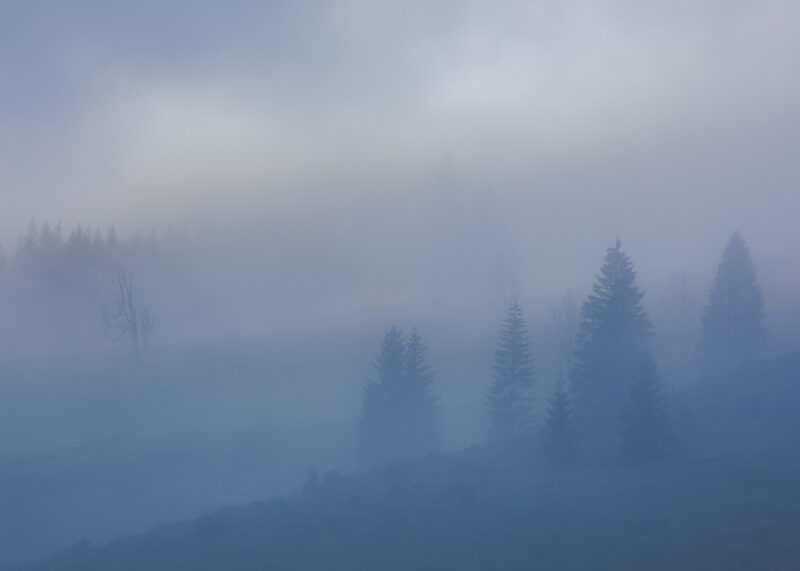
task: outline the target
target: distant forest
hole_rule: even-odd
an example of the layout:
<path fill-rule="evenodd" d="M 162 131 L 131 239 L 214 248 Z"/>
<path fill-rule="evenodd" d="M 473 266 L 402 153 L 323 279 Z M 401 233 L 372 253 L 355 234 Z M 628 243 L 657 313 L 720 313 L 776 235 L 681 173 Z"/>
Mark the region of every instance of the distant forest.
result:
<path fill-rule="evenodd" d="M 191 296 L 191 275 L 187 265 L 188 253 L 197 246 L 198 238 L 187 233 L 170 230 L 158 236 L 154 230 L 146 232 L 138 231 L 127 237 L 120 237 L 113 226 L 104 231 L 81 226 L 66 230 L 59 224 L 31 221 L 11 254 L 0 251 L 0 310 L 5 322 L 0 328 L 0 356 L 11 358 L 31 352 L 62 353 L 97 350 L 105 342 L 101 315 L 104 306 L 113 305 L 116 291 L 115 278 L 123 273 L 136 278 L 136 295 L 142 299 L 152 298 L 152 292 L 158 290 L 171 297 L 175 290 L 182 290 Z"/>

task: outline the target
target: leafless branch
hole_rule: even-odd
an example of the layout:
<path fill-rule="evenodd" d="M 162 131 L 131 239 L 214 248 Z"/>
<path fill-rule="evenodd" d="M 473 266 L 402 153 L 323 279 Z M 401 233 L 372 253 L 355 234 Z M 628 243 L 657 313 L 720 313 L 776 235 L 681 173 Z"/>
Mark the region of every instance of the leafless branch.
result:
<path fill-rule="evenodd" d="M 102 313 L 105 336 L 110 340 L 115 342 L 127 337 L 131 342 L 135 358 L 142 359 L 149 345 L 150 338 L 155 324 L 155 320 L 146 309 L 140 310 L 135 305 L 133 289 L 133 277 L 130 273 L 122 271 L 112 279 L 115 292 L 111 311 L 106 305 Z"/>

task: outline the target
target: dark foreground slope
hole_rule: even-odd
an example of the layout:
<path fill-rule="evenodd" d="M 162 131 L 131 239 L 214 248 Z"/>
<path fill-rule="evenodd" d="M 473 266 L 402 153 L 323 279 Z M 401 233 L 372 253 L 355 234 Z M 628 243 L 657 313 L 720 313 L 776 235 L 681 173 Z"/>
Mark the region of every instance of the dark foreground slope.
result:
<path fill-rule="evenodd" d="M 589 461 L 559 470 L 548 466 L 530 443 L 501 451 L 479 447 L 432 457 L 423 461 L 342 478 L 328 477 L 320 486 L 300 496 L 223 510 L 195 520 L 162 527 L 97 548 L 80 544 L 53 559 L 24 568 L 32 570 L 75 570 L 425 569 L 800 569 L 800 462 L 797 457 L 800 441 L 800 355 L 796 354 L 747 370 L 723 383 L 710 384 L 675 400 L 676 425 L 682 444 L 666 461 L 645 466 L 627 465 L 614 459 Z"/>

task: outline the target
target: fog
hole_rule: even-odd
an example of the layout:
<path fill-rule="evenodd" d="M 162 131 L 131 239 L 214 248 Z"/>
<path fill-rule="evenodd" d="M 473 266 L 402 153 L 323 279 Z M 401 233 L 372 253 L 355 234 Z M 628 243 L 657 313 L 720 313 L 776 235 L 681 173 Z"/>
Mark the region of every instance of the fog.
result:
<path fill-rule="evenodd" d="M 366 393 L 386 331 L 418 329 L 427 348 L 440 415 L 438 448 L 452 453 L 486 441 L 492 420 L 486 408 L 499 332 L 514 300 L 524 310 L 535 371 L 531 410 L 536 427 L 543 424 L 558 374 L 573 378 L 581 309 L 617 239 L 632 263 L 642 305 L 654 324 L 649 345 L 684 448 L 693 459 L 746 428 L 697 429 L 711 394 L 707 377 L 734 378 L 743 396 L 750 369 L 704 371 L 701 365 L 714 280 L 726 245 L 737 231 L 747 246 L 763 302 L 763 340 L 727 349 L 778 378 L 797 378 L 799 371 L 781 360 L 797 352 L 800 335 L 800 167 L 794 153 L 800 146 L 800 41 L 794 28 L 800 8 L 790 1 L 676 2 L 662 6 L 624 1 L 371 3 L 355 0 L 291 3 L 178 1 L 5 3 L 0 9 L 0 244 L 0 433 L 0 568 L 50 556 L 86 538 L 94 545 L 212 510 L 301 491 L 308 467 L 348 475 L 377 464 L 360 457 L 357 433 L 366 414 Z M 120 275 L 133 283 L 133 305 L 155 317 L 152 335 L 134 352 L 129 323 L 115 343 L 107 316 L 115 311 Z"/>

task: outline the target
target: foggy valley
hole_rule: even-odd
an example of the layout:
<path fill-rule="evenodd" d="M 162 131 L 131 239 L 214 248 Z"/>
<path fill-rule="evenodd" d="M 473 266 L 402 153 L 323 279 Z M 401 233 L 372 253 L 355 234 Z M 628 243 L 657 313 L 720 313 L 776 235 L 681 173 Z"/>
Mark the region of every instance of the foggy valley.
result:
<path fill-rule="evenodd" d="M 379 3 L 327 2 L 6 3 L 0 8 L 0 197 L 0 569 L 795 569 L 800 567 L 800 224 L 800 143 L 799 8 L 790 2 L 678 2 L 665 7 L 624 2 Z"/>

